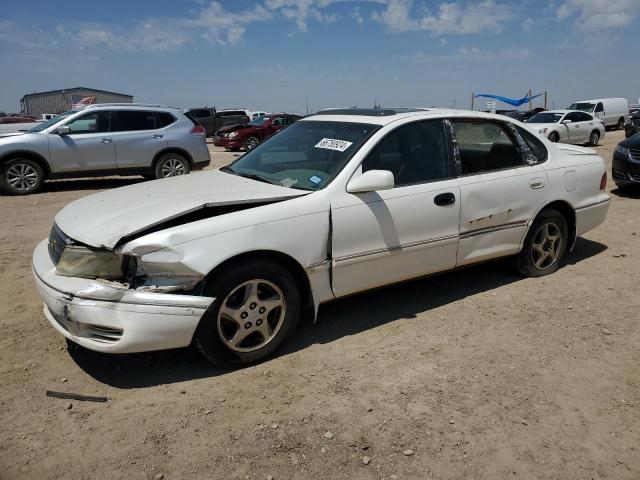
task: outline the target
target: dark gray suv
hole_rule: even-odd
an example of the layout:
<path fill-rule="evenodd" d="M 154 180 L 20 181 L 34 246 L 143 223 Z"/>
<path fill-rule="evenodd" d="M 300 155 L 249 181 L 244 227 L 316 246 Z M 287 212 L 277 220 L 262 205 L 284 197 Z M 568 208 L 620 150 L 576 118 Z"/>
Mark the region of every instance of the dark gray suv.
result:
<path fill-rule="evenodd" d="M 33 193 L 39 190 L 46 179 L 114 175 L 142 175 L 149 178 L 161 178 L 187 174 L 192 170 L 205 168 L 210 162 L 210 155 L 206 145 L 204 128 L 183 114 L 180 109 L 155 105 L 129 104 L 96 104 L 81 110 L 71 110 L 38 125 L 23 133 L 0 136 L 0 187 L 6 193 L 16 195 Z"/>

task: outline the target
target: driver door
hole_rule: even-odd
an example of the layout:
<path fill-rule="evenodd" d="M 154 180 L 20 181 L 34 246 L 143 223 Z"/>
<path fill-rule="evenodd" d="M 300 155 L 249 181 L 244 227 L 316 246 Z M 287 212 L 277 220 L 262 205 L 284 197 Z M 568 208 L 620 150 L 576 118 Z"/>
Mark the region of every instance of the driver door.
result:
<path fill-rule="evenodd" d="M 87 113 L 65 124 L 70 128 L 70 133 L 66 135 L 59 135 L 55 132 L 48 135 L 51 163 L 54 172 L 96 171 L 116 168 L 116 159 L 114 138 L 110 131 L 110 112 L 102 110 Z"/>
<path fill-rule="evenodd" d="M 389 190 L 352 194 L 345 191 L 332 200 L 331 214 L 333 227 L 332 246 L 333 289 L 337 297 L 455 267 L 458 244 L 458 229 L 460 210 L 460 194 L 442 120 L 433 120 L 406 124 L 387 134 L 369 154 L 355 175 L 370 170 L 388 170 L 394 174 L 395 187 Z"/>

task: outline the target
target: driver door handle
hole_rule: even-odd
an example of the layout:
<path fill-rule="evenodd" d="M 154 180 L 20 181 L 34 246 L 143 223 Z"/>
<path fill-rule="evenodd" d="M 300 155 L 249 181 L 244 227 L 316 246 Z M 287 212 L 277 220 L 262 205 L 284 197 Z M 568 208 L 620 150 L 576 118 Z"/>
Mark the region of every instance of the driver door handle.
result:
<path fill-rule="evenodd" d="M 164 135 L 160 134 L 154 134 L 153 136 L 152 134 L 152 139 L 160 139 L 164 137 Z"/>
<path fill-rule="evenodd" d="M 109 144 L 113 142 L 113 139 L 109 138 L 102 138 L 97 141 L 103 144 Z"/>
<path fill-rule="evenodd" d="M 543 188 L 545 184 L 543 180 L 534 178 L 530 182 L 530 184 L 529 184 L 532 189 L 538 189 Z"/>

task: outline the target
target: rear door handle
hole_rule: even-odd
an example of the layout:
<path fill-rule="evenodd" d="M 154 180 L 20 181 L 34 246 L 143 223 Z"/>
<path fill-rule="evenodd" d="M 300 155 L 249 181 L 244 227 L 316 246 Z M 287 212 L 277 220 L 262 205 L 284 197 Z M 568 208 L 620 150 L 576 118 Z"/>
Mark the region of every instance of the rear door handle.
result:
<path fill-rule="evenodd" d="M 154 134 L 153 136 L 152 134 L 152 139 L 160 139 L 164 137 L 164 135 L 160 134 Z"/>
<path fill-rule="evenodd" d="M 98 141 L 103 144 L 109 144 L 113 142 L 113 139 L 109 138 L 101 138 L 103 139 L 99 139 Z"/>
<path fill-rule="evenodd" d="M 538 189 L 543 188 L 545 184 L 543 180 L 539 179 L 532 179 L 529 184 L 532 189 Z"/>
<path fill-rule="evenodd" d="M 453 205 L 455 202 L 455 195 L 450 192 L 446 192 L 448 193 L 437 194 L 439 195 L 435 196 L 434 201 L 435 205 L 440 206 L 446 206 Z"/>

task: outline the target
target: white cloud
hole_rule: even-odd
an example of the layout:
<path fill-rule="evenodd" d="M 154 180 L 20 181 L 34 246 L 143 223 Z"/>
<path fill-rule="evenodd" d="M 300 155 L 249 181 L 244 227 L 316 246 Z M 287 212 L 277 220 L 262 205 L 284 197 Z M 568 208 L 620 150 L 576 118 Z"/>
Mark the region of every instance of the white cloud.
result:
<path fill-rule="evenodd" d="M 434 14 L 424 7 L 417 15 L 412 15 L 413 0 L 388 0 L 386 9 L 381 12 L 374 12 L 372 18 L 383 23 L 393 32 L 400 32 L 416 30 L 425 30 L 430 32 L 434 35 L 453 34 L 470 34 L 486 32 L 498 32 L 502 30 L 503 24 L 515 17 L 514 7 L 505 3 L 499 3 L 494 0 L 484 0 L 477 2 L 468 1 L 464 3 L 441 2 Z"/>
<path fill-rule="evenodd" d="M 266 0 L 265 4 L 267 8 L 278 13 L 288 19 L 294 20 L 299 31 L 304 32 L 308 31 L 308 20 L 312 19 L 319 22 L 330 23 L 337 20 L 337 15 L 333 13 L 323 13 L 322 9 L 340 0 Z"/>
<path fill-rule="evenodd" d="M 444 54 L 427 54 L 421 51 L 406 55 L 400 58 L 403 61 L 419 65 L 446 62 L 464 63 L 483 62 L 491 62 L 495 61 L 504 62 L 518 61 L 530 58 L 532 54 L 527 48 L 506 48 L 495 50 L 484 50 L 477 47 L 472 47 L 462 46 L 456 51 Z"/>
<path fill-rule="evenodd" d="M 574 24 L 577 29 L 586 32 L 596 29 L 612 29 L 626 27 L 633 21 L 640 11 L 640 1 L 636 0 L 563 0 L 560 4 L 557 10 L 557 18 L 561 20 L 571 17 L 575 19 Z"/>

